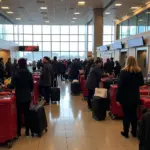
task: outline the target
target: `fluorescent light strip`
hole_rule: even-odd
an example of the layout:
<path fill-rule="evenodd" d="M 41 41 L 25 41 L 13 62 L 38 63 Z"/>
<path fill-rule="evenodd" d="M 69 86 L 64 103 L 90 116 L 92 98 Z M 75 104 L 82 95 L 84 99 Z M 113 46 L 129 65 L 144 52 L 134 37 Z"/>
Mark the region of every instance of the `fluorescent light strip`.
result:
<path fill-rule="evenodd" d="M 115 6 L 122 6 L 122 4 L 120 3 L 116 3 Z"/>
<path fill-rule="evenodd" d="M 78 18 L 71 18 L 75 20 Z"/>
<path fill-rule="evenodd" d="M 16 18 L 16 20 L 21 20 L 21 18 Z"/>
<path fill-rule="evenodd" d="M 78 5 L 81 6 L 85 5 L 85 1 L 80 1 L 79 0 Z"/>
<path fill-rule="evenodd" d="M 45 23 L 49 23 L 51 21 L 45 21 Z"/>
<path fill-rule="evenodd" d="M 9 8 L 10 7 L 2 6 L 1 9 L 8 10 Z"/>
<path fill-rule="evenodd" d="M 131 9 L 138 9 L 142 7 L 140 7 L 131 7 Z"/>
<path fill-rule="evenodd" d="M 78 12 L 73 13 L 76 15 L 77 15 L 81 14 Z"/>
<path fill-rule="evenodd" d="M 47 10 L 47 7 L 40 7 L 41 10 Z"/>
<path fill-rule="evenodd" d="M 10 14 L 14 14 L 14 12 L 9 11 L 6 13 Z"/>
<path fill-rule="evenodd" d="M 106 15 L 110 14 L 110 12 L 105 12 Z"/>

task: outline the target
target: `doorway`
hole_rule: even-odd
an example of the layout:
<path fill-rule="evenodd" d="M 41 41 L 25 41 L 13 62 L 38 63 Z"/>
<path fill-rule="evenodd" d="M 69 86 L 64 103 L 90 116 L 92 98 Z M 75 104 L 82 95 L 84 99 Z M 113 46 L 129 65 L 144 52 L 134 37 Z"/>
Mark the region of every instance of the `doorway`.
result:
<path fill-rule="evenodd" d="M 127 51 L 122 51 L 120 54 L 120 64 L 122 68 L 125 66 L 127 55 Z"/>
<path fill-rule="evenodd" d="M 146 61 L 147 63 L 146 58 L 146 56 L 147 50 L 138 50 L 137 53 L 137 60 L 138 64 L 142 71 L 144 77 L 148 76 L 147 75 L 147 66 Z"/>

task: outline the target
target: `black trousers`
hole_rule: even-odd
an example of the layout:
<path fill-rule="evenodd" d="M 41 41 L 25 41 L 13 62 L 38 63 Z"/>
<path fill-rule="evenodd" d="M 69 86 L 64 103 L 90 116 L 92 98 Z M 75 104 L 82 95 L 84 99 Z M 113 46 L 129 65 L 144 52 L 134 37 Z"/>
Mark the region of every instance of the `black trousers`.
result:
<path fill-rule="evenodd" d="M 91 109 L 92 109 L 92 102 L 91 102 L 93 98 L 95 90 L 89 89 L 88 90 L 88 99 L 87 104 L 88 102 L 88 108 Z"/>
<path fill-rule="evenodd" d="M 47 103 L 49 103 L 50 99 L 50 86 L 40 86 L 40 94 L 43 96 Z"/>
<path fill-rule="evenodd" d="M 132 132 L 135 133 L 136 133 L 137 129 L 137 105 L 122 105 L 123 111 L 124 112 L 123 125 L 124 132 L 127 133 L 129 132 L 130 125 L 131 123 L 132 128 Z"/>
<path fill-rule="evenodd" d="M 30 124 L 29 119 L 29 117 L 30 113 L 29 115 L 30 102 L 25 102 L 27 103 L 17 103 L 17 117 L 18 129 L 17 133 L 18 131 L 18 134 L 21 134 L 21 129 L 22 125 L 23 115 L 24 113 L 24 120 L 26 131 L 27 132 L 29 132 L 29 122 Z"/>
<path fill-rule="evenodd" d="M 61 73 L 61 80 L 64 80 L 65 73 Z"/>

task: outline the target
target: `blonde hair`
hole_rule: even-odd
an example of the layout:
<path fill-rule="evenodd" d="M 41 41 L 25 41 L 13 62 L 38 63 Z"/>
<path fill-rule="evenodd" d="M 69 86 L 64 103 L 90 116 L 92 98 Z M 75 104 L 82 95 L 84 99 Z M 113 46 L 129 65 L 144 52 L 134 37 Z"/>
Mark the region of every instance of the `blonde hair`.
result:
<path fill-rule="evenodd" d="M 140 67 L 139 67 L 137 62 L 135 58 L 136 57 L 131 56 L 130 55 L 127 59 L 125 67 L 123 69 L 124 71 L 131 72 L 135 72 L 136 73 L 141 71 Z"/>

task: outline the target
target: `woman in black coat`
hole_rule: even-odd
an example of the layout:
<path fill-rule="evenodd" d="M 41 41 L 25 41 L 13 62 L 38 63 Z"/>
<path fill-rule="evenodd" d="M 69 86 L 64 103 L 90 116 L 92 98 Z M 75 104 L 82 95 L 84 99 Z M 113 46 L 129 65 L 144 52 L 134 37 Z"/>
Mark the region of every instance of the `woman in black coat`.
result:
<path fill-rule="evenodd" d="M 139 68 L 135 59 L 133 56 L 131 56 L 127 59 L 127 63 L 124 69 L 121 71 L 119 80 L 118 84 L 117 99 L 118 105 L 121 105 L 124 113 L 123 126 L 123 130 L 121 133 L 121 135 L 127 138 L 129 137 L 128 135 L 129 131 L 130 123 L 132 127 L 132 131 L 131 132 L 134 137 L 136 137 L 137 123 L 137 108 L 140 101 L 140 94 L 139 90 L 140 86 L 144 85 L 144 81 L 142 73 L 140 68 Z"/>
<path fill-rule="evenodd" d="M 17 115 L 18 129 L 17 134 L 18 132 L 18 136 L 21 136 L 22 117 L 22 113 L 24 113 L 25 120 L 25 124 L 26 130 L 25 132 L 26 136 L 29 136 L 29 109 L 31 101 L 31 93 L 33 90 L 33 80 L 32 75 L 27 68 L 27 64 L 25 59 L 23 58 L 21 58 L 18 62 L 19 68 L 12 78 L 11 84 L 7 86 L 9 87 L 7 88 L 15 88 L 16 99 L 17 111 Z"/>

